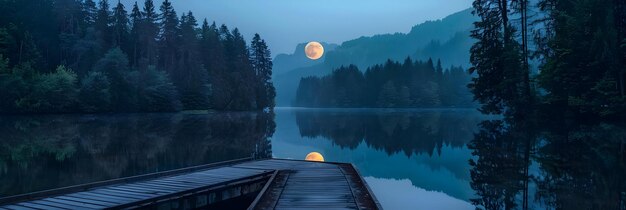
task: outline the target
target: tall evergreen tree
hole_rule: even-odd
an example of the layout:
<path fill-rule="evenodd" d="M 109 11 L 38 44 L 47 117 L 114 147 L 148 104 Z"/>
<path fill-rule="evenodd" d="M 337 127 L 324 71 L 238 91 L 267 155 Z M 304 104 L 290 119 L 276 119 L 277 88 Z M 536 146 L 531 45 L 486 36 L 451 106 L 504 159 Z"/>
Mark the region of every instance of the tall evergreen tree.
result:
<path fill-rule="evenodd" d="M 60 0 L 55 2 L 55 11 L 57 18 L 59 34 L 59 48 L 60 46 L 59 59 L 64 63 L 73 63 L 75 57 L 72 53 L 72 47 L 78 40 L 82 31 L 86 27 L 85 18 L 85 14 L 82 9 L 82 2 L 79 0 Z"/>
<path fill-rule="evenodd" d="M 117 6 L 113 8 L 112 29 L 114 33 L 112 42 L 113 46 L 119 46 L 127 55 L 130 51 L 129 47 L 129 43 L 130 37 L 129 39 L 130 28 L 129 24 L 130 22 L 127 11 L 125 9 L 124 5 L 118 0 Z"/>
<path fill-rule="evenodd" d="M 175 72 L 174 72 L 177 59 L 178 40 L 180 32 L 179 31 L 179 20 L 176 13 L 169 0 L 165 0 L 162 4 L 160 8 L 161 14 L 159 18 L 160 20 L 159 46 L 160 51 L 159 60 L 159 66 L 171 75 L 176 77 Z"/>
<path fill-rule="evenodd" d="M 139 30 L 140 36 L 140 44 L 145 49 L 141 51 L 140 58 L 141 58 L 138 62 L 140 69 L 147 68 L 148 65 L 157 65 L 158 50 L 158 46 L 157 42 L 159 31 L 159 26 L 157 22 L 159 18 L 154 5 L 153 0 L 145 0 L 142 14 L 143 20 L 142 18 L 141 26 Z"/>
<path fill-rule="evenodd" d="M 220 32 L 214 21 L 209 27 L 208 21 L 205 20 L 202 27 L 200 47 L 203 63 L 208 70 L 211 87 L 211 107 L 218 109 L 226 109 L 232 101 L 233 90 L 230 87 L 230 76 L 227 70 L 225 48 L 225 40 L 220 39 Z M 227 28 L 224 26 L 226 32 L 229 33 Z"/>
<path fill-rule="evenodd" d="M 94 25 L 95 29 L 98 34 L 101 41 L 101 44 L 105 50 L 112 46 L 112 34 L 111 25 L 112 21 L 111 12 L 109 8 L 109 4 L 108 0 L 100 0 L 98 4 L 98 10 L 96 14 L 96 17 Z"/>
<path fill-rule="evenodd" d="M 510 15 L 509 11 L 512 2 L 509 0 L 475 0 L 473 4 L 475 14 L 481 19 L 474 23 L 475 27 L 472 31 L 471 36 L 478 41 L 471 47 L 471 62 L 473 66 L 470 69 L 470 73 L 475 73 L 476 77 L 472 79 L 472 83 L 469 86 L 478 101 L 482 104 L 481 111 L 485 113 L 496 114 L 505 113 L 514 116 L 518 116 L 523 115 L 522 108 L 527 106 L 525 99 L 522 95 L 524 73 L 520 56 L 520 48 L 514 37 L 515 28 L 510 25 Z"/>
<path fill-rule="evenodd" d="M 88 26 L 92 26 L 95 24 L 97 17 L 97 12 L 98 10 L 95 2 L 93 1 L 95 0 L 85 0 L 82 7 L 84 15 L 85 15 L 85 22 Z"/>
<path fill-rule="evenodd" d="M 141 32 L 143 24 L 143 16 L 140 10 L 137 2 L 135 2 L 132 11 L 130 15 L 130 19 L 131 27 L 129 37 L 131 45 L 131 51 L 130 53 L 131 57 L 130 62 L 132 67 L 137 68 L 138 66 L 139 57 L 142 53 L 141 42 Z"/>
<path fill-rule="evenodd" d="M 233 101 L 229 104 L 230 109 L 241 110 L 247 110 L 255 108 L 257 103 L 256 100 L 256 93 L 255 86 L 256 84 L 254 72 L 250 63 L 249 51 L 247 46 L 245 40 L 237 28 L 234 28 L 231 33 L 226 33 L 221 30 L 220 31 L 225 39 L 224 41 L 226 57 L 226 64 L 229 71 L 227 76 L 227 80 L 232 89 L 233 89 L 232 94 L 238 96 L 230 99 Z"/>
<path fill-rule="evenodd" d="M 274 98 L 276 94 L 275 89 L 271 80 L 272 76 L 272 67 L 273 65 L 271 57 L 271 53 L 265 41 L 261 38 L 259 34 L 255 34 L 252 40 L 251 45 L 251 60 L 256 76 L 258 80 L 257 95 L 257 103 L 259 109 L 272 108 L 274 107 Z"/>
<path fill-rule="evenodd" d="M 180 90 L 181 100 L 186 110 L 187 109 L 207 109 L 209 106 L 209 91 L 207 73 L 201 62 L 199 52 L 199 41 L 196 31 L 197 21 L 191 12 L 182 15 L 181 21 L 180 54 L 179 65 L 177 65 L 176 77 L 175 81 L 176 81 Z"/>

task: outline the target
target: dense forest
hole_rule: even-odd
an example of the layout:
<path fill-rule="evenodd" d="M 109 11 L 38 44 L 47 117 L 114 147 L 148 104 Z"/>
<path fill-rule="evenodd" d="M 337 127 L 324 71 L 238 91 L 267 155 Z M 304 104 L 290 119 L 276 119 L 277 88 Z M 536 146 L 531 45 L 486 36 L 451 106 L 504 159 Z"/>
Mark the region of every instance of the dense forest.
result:
<path fill-rule="evenodd" d="M 9 113 L 119 112 L 154 112 L 205 109 L 230 110 L 261 110 L 274 107 L 275 91 L 271 81 L 272 67 L 271 54 L 265 41 L 256 33 L 249 46 L 237 28 L 231 30 L 225 25 L 211 24 L 205 19 L 200 27 L 191 11 L 178 16 L 170 1 L 166 0 L 157 9 L 152 0 L 145 0 L 141 6 L 135 3 L 129 12 L 119 1 L 111 9 L 108 0 L 101 0 L 97 3 L 92 0 L 1 0 L 0 8 L 0 112 Z"/>
<path fill-rule="evenodd" d="M 471 94 L 466 87 L 471 78 L 461 67 L 453 67 L 444 70 L 439 60 L 435 65 L 431 58 L 426 62 L 412 60 L 408 58 L 402 63 L 389 60 L 384 64 L 370 67 L 363 74 L 356 66 L 352 65 L 334 70 L 332 74 L 322 77 L 310 77 L 302 78 L 299 85 L 294 105 L 308 107 L 344 107 L 348 108 L 363 107 L 394 108 L 427 107 L 468 107 L 473 106 Z"/>
<path fill-rule="evenodd" d="M 471 50 L 471 72 L 478 74 L 469 86 L 476 98 L 482 105 L 481 111 L 492 114 L 503 114 L 517 118 L 526 118 L 538 108 L 553 110 L 552 114 L 572 116 L 590 116 L 611 117 L 624 116 L 626 112 L 626 83 L 626 0 L 591 0 L 587 1 L 541 0 L 530 3 L 526 0 L 475 0 L 473 4 L 475 15 L 479 17 L 471 36 L 477 40 Z M 531 70 L 531 61 L 539 64 L 538 74 L 534 74 Z"/>

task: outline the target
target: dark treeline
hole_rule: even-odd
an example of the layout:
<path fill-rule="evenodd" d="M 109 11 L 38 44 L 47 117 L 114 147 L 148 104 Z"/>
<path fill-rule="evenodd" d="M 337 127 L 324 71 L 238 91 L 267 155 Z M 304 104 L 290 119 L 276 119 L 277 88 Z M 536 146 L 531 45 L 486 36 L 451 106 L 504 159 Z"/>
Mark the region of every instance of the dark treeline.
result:
<path fill-rule="evenodd" d="M 473 2 L 474 12 L 480 19 L 476 24 L 471 36 L 477 40 L 471 50 L 471 62 L 473 66 L 470 71 L 478 74 L 470 86 L 477 100 L 483 104 L 481 110 L 486 113 L 497 114 L 503 113 L 515 117 L 524 117 L 533 112 L 532 107 L 546 107 L 556 111 L 552 114 L 562 115 L 613 117 L 626 115 L 626 73 L 626 0 L 593 0 L 579 1 L 557 0 L 539 0 L 532 4 L 525 0 L 477 0 Z M 533 58 L 539 65 L 538 74 L 532 73 L 529 62 Z"/>
<path fill-rule="evenodd" d="M 270 52 L 264 40 L 257 34 L 248 46 L 238 29 L 231 30 L 225 25 L 208 24 L 206 18 L 200 26 L 191 11 L 178 16 L 170 1 L 166 0 L 158 7 L 150 0 L 145 0 L 140 6 L 137 2 L 128 10 L 119 2 L 111 6 L 107 0 L 3 0 L 0 4 L 0 99 L 0 112 L 9 113 L 103 112 L 150 112 L 201 109 L 236 110 L 259 110 L 273 107 L 275 91 L 271 82 L 272 64 Z"/>
<path fill-rule="evenodd" d="M 471 95 L 466 86 L 470 80 L 470 76 L 460 67 L 453 67 L 444 70 L 439 60 L 435 66 L 431 58 L 426 62 L 412 60 L 408 58 L 402 63 L 389 60 L 384 64 L 370 67 L 363 74 L 356 66 L 352 65 L 334 70 L 332 74 L 322 77 L 309 77 L 301 79 L 296 95 L 295 106 L 312 107 L 345 107 L 349 108 L 362 107 L 395 108 L 426 107 L 469 107 L 473 105 Z"/>

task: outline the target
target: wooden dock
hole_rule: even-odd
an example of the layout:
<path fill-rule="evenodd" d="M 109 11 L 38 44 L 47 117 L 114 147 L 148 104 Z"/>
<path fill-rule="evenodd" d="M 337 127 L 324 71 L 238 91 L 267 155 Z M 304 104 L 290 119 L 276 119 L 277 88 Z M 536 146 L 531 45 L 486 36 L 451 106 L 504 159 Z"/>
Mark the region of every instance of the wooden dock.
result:
<path fill-rule="evenodd" d="M 381 209 L 380 205 L 363 179 L 351 164 L 272 159 L 262 160 L 242 159 L 231 161 L 164 172 L 82 185 L 15 196 L 0 198 L 0 209 L 140 209 L 289 209 Z"/>

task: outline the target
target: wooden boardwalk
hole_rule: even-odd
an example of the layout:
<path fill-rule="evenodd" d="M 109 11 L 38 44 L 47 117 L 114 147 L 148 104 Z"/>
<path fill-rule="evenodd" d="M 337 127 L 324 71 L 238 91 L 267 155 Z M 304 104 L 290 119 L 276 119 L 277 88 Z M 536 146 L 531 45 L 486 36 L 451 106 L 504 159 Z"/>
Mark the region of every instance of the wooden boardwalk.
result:
<path fill-rule="evenodd" d="M 341 209 L 381 209 L 380 205 L 377 201 L 367 185 L 362 178 L 351 164 L 337 163 L 327 163 L 285 160 L 267 160 L 240 164 L 242 167 L 256 169 L 264 169 L 269 168 L 278 170 L 277 174 L 266 186 L 251 206 L 250 209 L 326 209 L 330 210 Z"/>
<path fill-rule="evenodd" d="M 140 209 L 211 209 L 214 204 L 238 197 L 253 196 L 254 199 L 248 209 L 380 209 L 380 206 L 362 178 L 351 164 L 331 163 L 271 159 L 254 161 L 246 159 L 195 167 L 173 171 L 121 179 L 16 196 L 0 198 L 0 209 Z"/>

